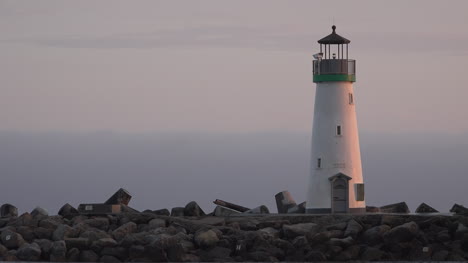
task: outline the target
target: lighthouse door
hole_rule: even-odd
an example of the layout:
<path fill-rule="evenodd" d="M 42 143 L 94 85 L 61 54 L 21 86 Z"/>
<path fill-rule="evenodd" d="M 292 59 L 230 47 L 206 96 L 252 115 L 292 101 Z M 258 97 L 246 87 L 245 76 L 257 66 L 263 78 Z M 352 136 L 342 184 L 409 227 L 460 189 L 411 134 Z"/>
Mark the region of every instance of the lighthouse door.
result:
<path fill-rule="evenodd" d="M 349 181 L 344 178 L 336 178 L 336 179 L 332 181 L 332 209 L 333 213 L 347 213 L 348 211 L 348 182 Z"/>

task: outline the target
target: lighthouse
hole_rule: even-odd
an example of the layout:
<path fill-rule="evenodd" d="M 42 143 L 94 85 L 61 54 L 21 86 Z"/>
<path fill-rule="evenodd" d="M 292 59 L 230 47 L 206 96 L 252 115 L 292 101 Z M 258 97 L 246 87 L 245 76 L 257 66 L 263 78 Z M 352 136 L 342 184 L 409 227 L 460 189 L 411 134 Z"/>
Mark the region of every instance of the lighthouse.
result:
<path fill-rule="evenodd" d="M 311 160 L 306 208 L 307 213 L 365 213 L 364 185 L 362 171 L 356 112 L 356 100 L 352 85 L 356 80 L 356 60 L 349 59 L 348 46 L 351 41 L 335 33 L 337 27 L 333 25 L 331 34 L 319 40 L 320 48 L 320 53 L 314 55 L 313 66 L 313 81 L 316 85 L 316 90 L 313 123 Z"/>

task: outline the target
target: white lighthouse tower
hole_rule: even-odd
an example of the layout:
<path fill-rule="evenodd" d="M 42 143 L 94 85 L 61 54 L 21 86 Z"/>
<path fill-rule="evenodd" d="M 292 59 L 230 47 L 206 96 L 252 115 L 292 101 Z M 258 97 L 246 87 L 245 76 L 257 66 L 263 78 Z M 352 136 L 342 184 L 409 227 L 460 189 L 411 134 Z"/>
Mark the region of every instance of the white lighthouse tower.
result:
<path fill-rule="evenodd" d="M 313 81 L 316 85 L 316 91 L 314 111 L 310 177 L 306 207 L 307 213 L 361 213 L 365 211 L 364 189 L 355 105 L 355 98 L 353 90 L 353 82 L 355 82 L 355 60 L 348 59 L 348 45 L 351 41 L 335 33 L 336 26 L 332 26 L 332 33 L 318 41 L 320 45 L 320 53 L 314 55 L 313 68 Z"/>

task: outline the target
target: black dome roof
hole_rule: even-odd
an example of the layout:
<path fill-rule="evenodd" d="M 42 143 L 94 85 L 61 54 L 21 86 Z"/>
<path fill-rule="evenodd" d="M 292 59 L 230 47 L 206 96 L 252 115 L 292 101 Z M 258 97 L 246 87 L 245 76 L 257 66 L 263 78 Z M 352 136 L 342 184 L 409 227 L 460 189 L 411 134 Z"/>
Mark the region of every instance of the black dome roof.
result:
<path fill-rule="evenodd" d="M 334 24 L 332 27 L 333 32 L 329 35 L 319 40 L 318 39 L 318 43 L 323 44 L 349 44 L 351 41 L 335 33 L 336 26 Z"/>

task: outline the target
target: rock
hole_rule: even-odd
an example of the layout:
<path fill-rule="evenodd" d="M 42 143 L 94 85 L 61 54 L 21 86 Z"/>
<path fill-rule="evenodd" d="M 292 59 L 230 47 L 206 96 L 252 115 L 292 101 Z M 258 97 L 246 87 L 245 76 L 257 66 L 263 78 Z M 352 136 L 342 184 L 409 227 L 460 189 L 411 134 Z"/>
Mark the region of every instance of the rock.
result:
<path fill-rule="evenodd" d="M 52 240 L 56 241 L 63 240 L 65 239 L 63 238 L 71 238 L 75 237 L 79 234 L 79 230 L 77 229 L 75 229 L 67 225 L 63 224 L 62 224 L 57 227 L 57 229 L 53 232 L 52 236 Z"/>
<path fill-rule="evenodd" d="M 437 233 L 436 237 L 437 241 L 441 242 L 442 243 L 446 242 L 451 240 L 451 237 L 448 230 L 446 229 L 444 230 L 443 230 Z"/>
<path fill-rule="evenodd" d="M 402 224 L 405 223 L 405 218 L 401 217 L 402 216 L 392 215 L 383 215 L 381 219 L 381 225 L 387 225 L 391 227 L 397 226 Z"/>
<path fill-rule="evenodd" d="M 274 228 L 272 227 L 265 227 L 267 228 L 263 228 L 259 230 L 257 230 L 266 236 L 270 238 L 275 239 L 279 238 L 280 234 L 280 232 Z"/>
<path fill-rule="evenodd" d="M 5 255 L 8 251 L 8 249 L 4 246 L 1 244 L 0 245 L 0 258 Z"/>
<path fill-rule="evenodd" d="M 379 207 L 371 206 L 366 206 L 366 212 L 369 213 L 377 213 L 381 212 Z"/>
<path fill-rule="evenodd" d="M 132 259 L 139 258 L 143 256 L 145 251 L 145 247 L 141 245 L 132 245 L 129 249 L 129 255 L 130 259 Z"/>
<path fill-rule="evenodd" d="M 25 242 L 22 236 L 19 234 L 10 230 L 6 230 L 2 231 L 0 236 L 1 242 L 6 248 L 11 249 L 15 249 L 21 247 Z"/>
<path fill-rule="evenodd" d="M 90 250 L 85 250 L 80 252 L 79 261 L 84 262 L 97 262 L 99 259 L 99 257 L 94 251 Z"/>
<path fill-rule="evenodd" d="M 35 237 L 35 238 L 40 239 L 52 239 L 53 230 L 40 227 L 36 227 L 38 228 L 34 228 L 33 233 Z"/>
<path fill-rule="evenodd" d="M 68 203 L 66 203 L 66 204 L 62 206 L 58 212 L 58 215 L 62 216 L 69 219 L 79 214 L 78 210 L 72 206 Z"/>
<path fill-rule="evenodd" d="M 306 202 L 303 202 L 293 207 L 288 209 L 287 213 L 290 214 L 304 214 L 306 210 Z"/>
<path fill-rule="evenodd" d="M 24 213 L 18 217 L 16 218 L 7 225 L 9 225 L 17 227 L 22 226 L 29 226 L 36 227 L 38 223 L 38 221 L 33 219 L 33 218 L 28 212 Z"/>
<path fill-rule="evenodd" d="M 110 205 L 120 205 L 122 204 L 128 206 L 129 203 L 132 197 L 128 191 L 122 188 L 121 188 L 111 196 L 105 203 L 105 204 Z"/>
<path fill-rule="evenodd" d="M 16 228 L 16 232 L 22 236 L 25 241 L 30 242 L 31 242 L 36 238 L 33 231 L 34 228 L 33 227 L 25 226 L 21 226 Z"/>
<path fill-rule="evenodd" d="M 301 223 L 299 224 L 287 225 L 283 225 L 282 229 L 285 237 L 292 239 L 298 236 L 307 235 L 307 234 L 312 235 L 310 234 L 316 233 L 319 227 L 317 224 L 313 223 Z"/>
<path fill-rule="evenodd" d="M 44 259 L 48 260 L 49 259 L 49 255 L 52 247 L 53 242 L 47 239 L 37 239 L 33 241 L 35 242 L 34 243 L 38 244 L 41 250 L 41 253 Z"/>
<path fill-rule="evenodd" d="M 121 226 L 112 232 L 112 234 L 115 240 L 119 241 L 120 240 L 126 235 L 133 233 L 137 230 L 137 226 L 136 224 L 132 222 L 129 222 Z"/>
<path fill-rule="evenodd" d="M 201 248 L 207 248 L 214 247 L 217 243 L 219 240 L 218 236 L 215 231 L 211 230 L 204 231 L 200 231 L 195 234 L 194 239 L 196 245 Z"/>
<path fill-rule="evenodd" d="M 461 249 L 465 252 L 468 252 L 468 234 L 464 234 L 461 240 L 460 245 Z"/>
<path fill-rule="evenodd" d="M 431 258 L 432 261 L 445 261 L 447 258 L 449 254 L 450 253 L 446 250 L 441 250 L 439 251 L 438 251 L 434 253 L 433 254 Z"/>
<path fill-rule="evenodd" d="M 11 262 L 15 261 L 15 262 L 20 260 L 16 257 L 16 252 L 15 250 L 11 250 L 9 251 L 4 255 L 3 256 L 2 261 L 13 261 Z"/>
<path fill-rule="evenodd" d="M 129 206 L 122 204 L 120 205 L 121 211 L 121 212 L 126 213 L 140 213 L 139 211 Z"/>
<path fill-rule="evenodd" d="M 191 201 L 185 206 L 184 211 L 184 215 L 187 216 L 195 216 L 197 217 L 206 215 L 204 212 L 195 201 Z"/>
<path fill-rule="evenodd" d="M 10 204 L 3 204 L 0 208 L 0 213 L 1 217 L 17 217 L 18 215 L 18 209 L 14 206 Z"/>
<path fill-rule="evenodd" d="M 105 217 L 98 217 L 89 219 L 83 221 L 83 223 L 91 227 L 99 229 L 105 231 L 107 231 L 109 227 L 109 219 Z"/>
<path fill-rule="evenodd" d="M 391 229 L 391 227 L 387 225 L 383 225 L 379 226 L 373 227 L 367 230 L 363 233 L 362 238 L 364 242 L 370 245 L 376 245 L 382 242 L 383 240 L 383 235 Z"/>
<path fill-rule="evenodd" d="M 122 262 L 117 258 L 113 256 L 106 255 L 102 256 L 99 260 L 99 262 Z"/>
<path fill-rule="evenodd" d="M 106 255 L 115 257 L 121 260 L 123 260 L 128 257 L 127 249 L 122 247 L 106 247 L 100 251 L 100 255 L 102 256 Z"/>
<path fill-rule="evenodd" d="M 200 255 L 200 259 L 201 261 L 210 262 L 231 262 L 234 260 L 230 257 L 231 251 L 231 249 L 217 246 L 218 247 L 215 247 L 205 251 L 201 251 Z"/>
<path fill-rule="evenodd" d="M 328 243 L 332 246 L 338 246 L 344 248 L 348 247 L 354 244 L 355 242 L 355 240 L 350 236 L 349 236 L 345 238 L 331 238 Z"/>
<path fill-rule="evenodd" d="M 76 248 L 71 248 L 73 249 L 68 250 L 66 256 L 67 261 L 70 262 L 78 262 L 80 258 L 80 250 Z"/>
<path fill-rule="evenodd" d="M 322 261 L 326 261 L 327 259 L 325 255 L 322 252 L 318 251 L 309 251 L 305 256 L 305 261 L 312 262 Z"/>
<path fill-rule="evenodd" d="M 412 240 L 418 233 L 419 229 L 418 225 L 414 222 L 412 221 L 413 222 L 406 223 L 402 225 L 395 227 L 388 231 L 383 235 L 384 241 L 387 243 L 394 243 L 407 242 Z"/>
<path fill-rule="evenodd" d="M 361 257 L 360 259 L 364 261 L 377 261 L 381 259 L 384 255 L 384 252 L 377 248 L 371 247 L 366 247 L 364 251 L 361 255 Z"/>
<path fill-rule="evenodd" d="M 46 217 L 48 216 L 48 212 L 44 209 L 40 207 L 37 207 L 30 213 L 33 218 L 40 217 Z"/>
<path fill-rule="evenodd" d="M 150 213 L 152 213 L 158 215 L 169 216 L 170 214 L 169 210 L 167 209 L 158 209 L 160 210 L 155 210 Z"/>
<path fill-rule="evenodd" d="M 468 215 L 468 208 L 465 208 L 463 205 L 455 204 L 454 205 L 450 210 L 450 212 L 457 214 L 464 215 Z"/>
<path fill-rule="evenodd" d="M 228 216 L 235 214 L 240 214 L 240 212 L 227 208 L 218 205 L 213 212 L 214 217 L 215 216 L 219 216 L 223 217 Z"/>
<path fill-rule="evenodd" d="M 45 228 L 47 229 L 54 230 L 62 223 L 50 218 L 46 218 L 39 221 L 39 227 Z"/>
<path fill-rule="evenodd" d="M 172 236 L 171 236 L 167 234 L 161 234 L 154 236 L 154 237 L 150 245 L 150 247 L 155 248 L 159 248 L 165 250 L 175 245 L 175 243 L 176 245 L 178 240 Z"/>
<path fill-rule="evenodd" d="M 346 229 L 344 233 L 344 237 L 351 236 L 354 238 L 356 238 L 358 234 L 362 231 L 363 227 L 357 222 L 353 219 L 352 219 L 348 221 Z"/>
<path fill-rule="evenodd" d="M 410 213 L 410 211 L 406 203 L 404 202 L 399 202 L 401 203 L 397 203 L 384 206 L 380 207 L 380 211 L 383 213 Z"/>
<path fill-rule="evenodd" d="M 183 207 L 175 207 L 173 208 L 172 208 L 171 212 L 171 216 L 175 216 L 173 217 L 180 216 L 184 216 L 184 212 L 185 208 Z"/>
<path fill-rule="evenodd" d="M 359 257 L 360 247 L 357 245 L 353 245 L 344 250 L 335 257 L 332 259 L 339 261 L 348 261 L 357 259 L 358 255 Z"/>
<path fill-rule="evenodd" d="M 155 218 L 157 219 L 153 219 L 149 221 L 148 225 L 152 228 L 166 227 L 166 221 L 163 219 Z"/>
<path fill-rule="evenodd" d="M 468 227 L 461 223 L 458 223 L 457 227 L 455 231 L 455 236 L 458 240 L 459 239 L 465 235 L 467 232 L 468 234 Z"/>
<path fill-rule="evenodd" d="M 34 243 L 30 244 L 25 244 L 23 245 L 17 250 L 16 257 L 21 260 L 28 261 L 37 261 L 40 259 L 41 253 L 41 249 L 38 244 Z"/>
<path fill-rule="evenodd" d="M 416 209 L 415 212 L 418 213 L 438 213 L 439 211 L 433 208 L 425 203 L 421 203 Z"/>
<path fill-rule="evenodd" d="M 284 191 L 277 193 L 275 196 L 278 212 L 279 214 L 283 214 L 287 213 L 289 209 L 294 207 L 297 205 L 291 194 L 287 191 Z"/>
<path fill-rule="evenodd" d="M 79 238 L 65 238 L 64 240 L 68 249 L 73 248 L 77 248 L 80 250 L 85 250 L 89 248 L 91 244 L 91 241 L 87 238 L 77 237 Z"/>
<path fill-rule="evenodd" d="M 93 242 L 100 239 L 105 238 L 111 238 L 111 235 L 110 235 L 103 231 L 99 230 L 95 229 L 97 230 L 88 230 L 80 233 L 79 237 L 86 238 Z"/>
<path fill-rule="evenodd" d="M 313 246 L 317 244 L 322 244 L 330 240 L 331 236 L 331 232 L 329 231 L 323 231 L 325 232 L 321 232 L 314 234 L 307 234 L 306 236 L 308 240 L 309 244 Z"/>
<path fill-rule="evenodd" d="M 248 210 L 242 213 L 247 214 L 269 214 L 269 209 L 264 205 L 260 205 L 262 206 L 259 206 L 255 208 Z"/>
<path fill-rule="evenodd" d="M 185 254 L 186 256 L 184 249 L 180 243 L 176 244 L 175 244 L 167 249 L 166 251 L 168 259 L 171 262 L 181 262 L 185 261 Z"/>
<path fill-rule="evenodd" d="M 251 260 L 259 262 L 277 262 L 280 261 L 269 253 L 264 251 L 253 251 L 248 254 L 248 258 Z"/>
<path fill-rule="evenodd" d="M 302 248 L 306 246 L 308 243 L 308 241 L 306 237 L 304 236 L 297 236 L 297 237 L 293 239 L 292 243 L 294 247 L 298 248 Z"/>
<path fill-rule="evenodd" d="M 102 238 L 93 242 L 91 246 L 92 250 L 97 251 L 101 250 L 106 247 L 114 247 L 118 245 L 118 244 L 114 239 L 110 238 Z"/>
<path fill-rule="evenodd" d="M 57 262 L 64 262 L 66 259 L 67 248 L 65 243 L 66 242 L 62 240 L 60 241 L 56 241 L 52 243 L 52 246 L 50 250 L 50 261 Z"/>

